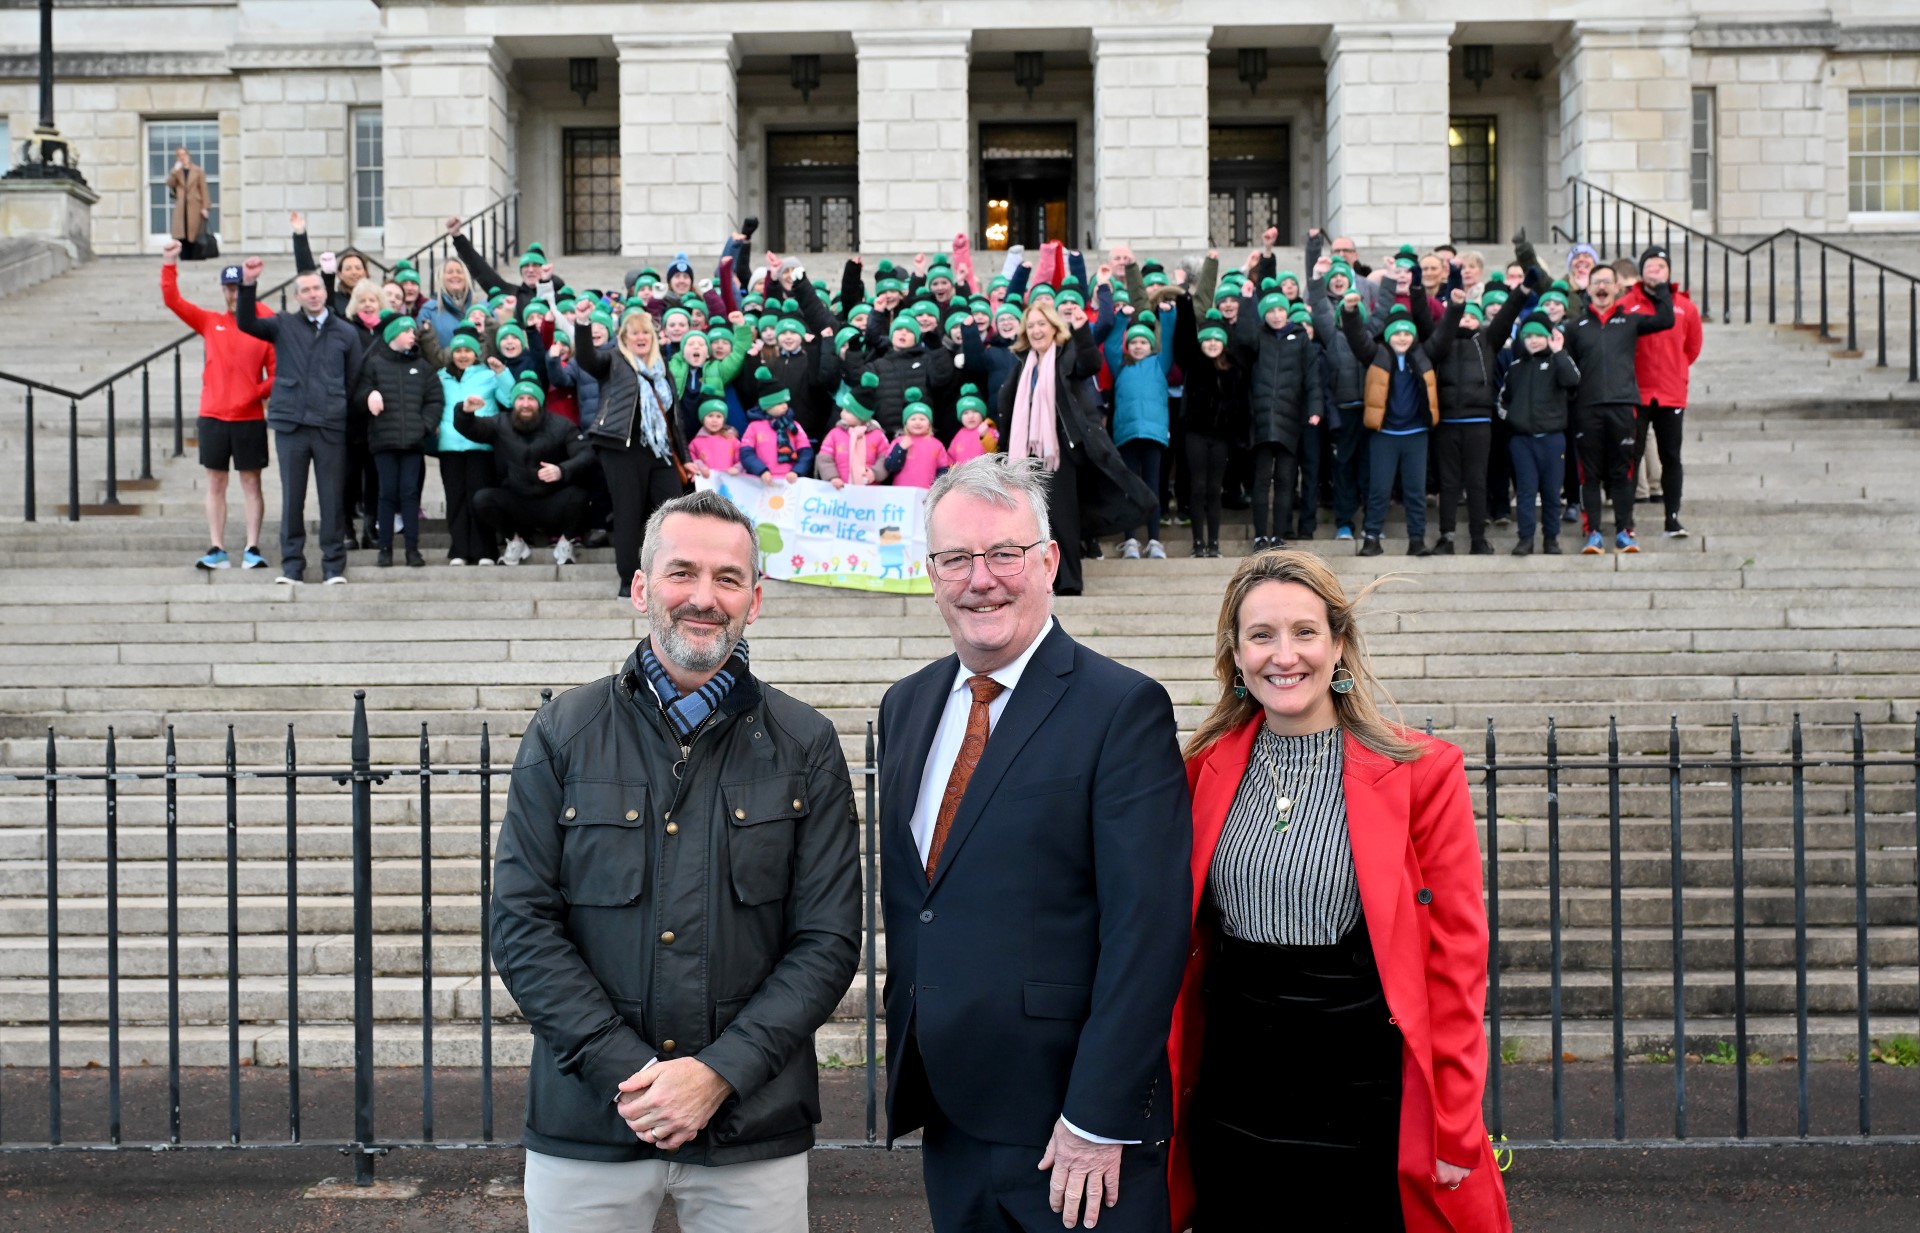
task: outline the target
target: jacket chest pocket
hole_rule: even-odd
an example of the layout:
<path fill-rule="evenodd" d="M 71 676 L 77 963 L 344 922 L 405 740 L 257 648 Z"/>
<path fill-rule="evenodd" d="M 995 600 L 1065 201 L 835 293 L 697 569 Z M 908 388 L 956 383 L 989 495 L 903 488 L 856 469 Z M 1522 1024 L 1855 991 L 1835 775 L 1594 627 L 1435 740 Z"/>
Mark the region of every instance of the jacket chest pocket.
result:
<path fill-rule="evenodd" d="M 617 908 L 635 903 L 644 891 L 647 861 L 649 798 L 647 786 L 588 781 L 566 784 L 558 823 L 562 830 L 561 879 L 563 893 L 569 905 Z"/>
<path fill-rule="evenodd" d="M 751 907 L 784 898 L 791 888 L 796 823 L 808 813 L 804 775 L 790 773 L 722 786 L 722 801 L 728 823 L 729 866 L 737 900 Z"/>

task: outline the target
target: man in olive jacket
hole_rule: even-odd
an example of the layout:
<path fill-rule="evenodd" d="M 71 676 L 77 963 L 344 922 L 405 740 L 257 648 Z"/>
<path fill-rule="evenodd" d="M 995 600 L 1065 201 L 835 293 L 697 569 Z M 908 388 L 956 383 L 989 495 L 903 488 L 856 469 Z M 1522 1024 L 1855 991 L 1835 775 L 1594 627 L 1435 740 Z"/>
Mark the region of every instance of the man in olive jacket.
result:
<path fill-rule="evenodd" d="M 633 600 L 652 630 L 616 675 L 567 692 L 540 710 L 518 754 L 496 862 L 492 931 L 495 964 L 535 1035 L 527 1099 L 525 1193 L 531 1230 L 650 1229 L 665 1194 L 672 1193 L 686 1233 L 806 1233 L 807 1156 L 820 1115 L 813 1035 L 848 989 L 857 965 L 860 890 L 851 780 L 831 721 L 750 675 L 743 629 L 757 617 L 761 599 L 752 521 L 717 493 L 698 493 L 666 503 L 650 520 Z"/>

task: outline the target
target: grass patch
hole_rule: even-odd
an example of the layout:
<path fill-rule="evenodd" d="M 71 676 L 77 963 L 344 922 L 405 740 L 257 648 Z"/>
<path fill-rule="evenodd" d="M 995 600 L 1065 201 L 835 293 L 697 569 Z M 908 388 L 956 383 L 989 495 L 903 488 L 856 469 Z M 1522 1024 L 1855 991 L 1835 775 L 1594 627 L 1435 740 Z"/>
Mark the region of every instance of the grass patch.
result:
<path fill-rule="evenodd" d="M 1904 1067 L 1920 1066 L 1920 1038 L 1912 1034 L 1900 1034 L 1875 1043 L 1871 1056 L 1876 1061 L 1886 1064 Z"/>

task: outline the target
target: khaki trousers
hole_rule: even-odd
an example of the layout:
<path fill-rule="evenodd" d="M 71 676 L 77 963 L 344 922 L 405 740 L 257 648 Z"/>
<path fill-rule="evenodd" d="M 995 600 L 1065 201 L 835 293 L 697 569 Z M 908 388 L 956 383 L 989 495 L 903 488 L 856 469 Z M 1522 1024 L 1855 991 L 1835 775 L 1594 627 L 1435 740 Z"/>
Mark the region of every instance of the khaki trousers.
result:
<path fill-rule="evenodd" d="M 808 1155 L 804 1153 L 770 1160 L 722 1166 L 679 1164 L 658 1160 L 598 1162 L 561 1158 L 527 1151 L 524 1187 L 530 1233 L 651 1233 L 665 1196 L 672 1194 L 683 1233 L 808 1233 Z"/>

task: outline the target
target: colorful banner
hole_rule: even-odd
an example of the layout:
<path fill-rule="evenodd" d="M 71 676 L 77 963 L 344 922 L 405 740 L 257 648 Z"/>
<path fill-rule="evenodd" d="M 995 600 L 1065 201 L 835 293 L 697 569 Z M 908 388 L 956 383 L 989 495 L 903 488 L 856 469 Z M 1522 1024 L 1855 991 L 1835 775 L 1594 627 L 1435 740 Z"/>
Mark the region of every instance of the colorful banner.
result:
<path fill-rule="evenodd" d="M 814 479 L 768 484 L 752 475 L 720 475 L 696 480 L 697 489 L 720 491 L 755 521 L 765 576 L 771 579 L 826 586 L 906 594 L 931 594 L 931 582 L 927 575 L 924 518 L 925 488 L 854 485 L 839 489 Z"/>

